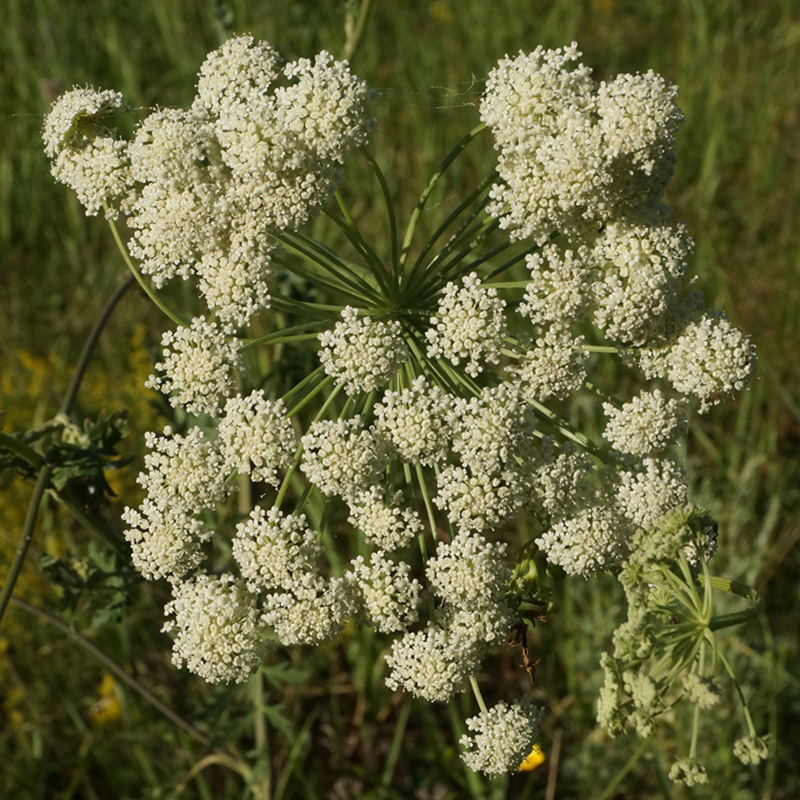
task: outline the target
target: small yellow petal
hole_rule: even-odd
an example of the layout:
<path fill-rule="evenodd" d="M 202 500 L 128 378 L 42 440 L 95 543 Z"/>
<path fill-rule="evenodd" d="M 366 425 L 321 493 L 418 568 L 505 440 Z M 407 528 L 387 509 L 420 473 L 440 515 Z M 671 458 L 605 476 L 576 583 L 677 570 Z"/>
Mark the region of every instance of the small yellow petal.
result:
<path fill-rule="evenodd" d="M 542 764 L 546 759 L 544 754 L 540 746 L 537 743 L 533 748 L 531 752 L 518 768 L 518 771 L 532 771 Z"/>

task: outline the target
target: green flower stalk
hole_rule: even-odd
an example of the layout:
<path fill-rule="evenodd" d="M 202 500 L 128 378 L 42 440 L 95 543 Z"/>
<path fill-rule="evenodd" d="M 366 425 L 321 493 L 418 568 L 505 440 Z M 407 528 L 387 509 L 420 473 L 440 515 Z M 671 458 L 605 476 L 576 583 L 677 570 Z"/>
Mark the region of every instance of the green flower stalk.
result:
<path fill-rule="evenodd" d="M 684 472 L 667 451 L 685 432 L 688 407 L 704 410 L 744 387 L 755 366 L 752 344 L 719 312 L 707 310 L 688 273 L 692 241 L 661 201 L 674 163 L 674 136 L 682 118 L 674 100 L 678 90 L 651 72 L 595 83 L 574 46 L 503 59 L 488 77 L 478 123 L 443 161 L 424 190 L 402 235 L 388 182 L 367 146 L 377 94 L 327 53 L 285 64 L 272 46 L 241 36 L 208 54 L 191 108 L 159 110 L 140 122 L 131 140 L 120 139 L 109 121 L 127 108 L 117 93 L 79 88 L 59 98 L 45 126 L 45 141 L 55 177 L 73 188 L 90 213 L 125 220 L 132 231 L 126 262 L 151 295 L 175 278 L 192 282 L 204 311 L 163 336 L 164 355 L 147 383 L 189 416 L 188 430 L 147 434 L 143 505 L 124 511 L 134 562 L 145 578 L 169 580 L 173 591 L 165 628 L 174 633 L 174 660 L 210 681 L 244 681 L 274 643 L 315 645 L 334 638 L 350 618 L 390 638 L 386 684 L 441 703 L 472 684 L 482 709 L 462 740 L 467 764 L 491 774 L 515 770 L 529 753 L 544 712 L 526 698 L 486 708 L 475 680 L 483 658 L 523 624 L 524 605 L 540 592 L 532 552 L 573 577 L 613 572 L 629 596 L 628 614 L 602 664 L 607 676 L 599 707 L 599 720 L 615 734 L 632 724 L 646 737 L 677 696 L 706 707 L 714 694 L 703 654 L 718 657 L 712 631 L 742 620 L 713 617 L 712 590 L 727 588 L 707 572 L 716 539 L 712 521 L 689 503 Z M 499 155 L 488 176 L 452 208 L 422 246 L 416 233 L 431 194 L 460 154 L 478 135 L 492 135 Z M 362 152 L 386 202 L 386 238 L 373 242 L 341 193 L 343 161 Z M 564 401 L 586 390 L 609 420 L 602 440 L 594 440 L 559 416 Z M 616 357 L 642 374 L 642 391 L 624 400 L 593 382 L 596 362 Z M 514 553 L 502 533 L 524 511 L 537 517 L 541 533 Z M 242 481 L 252 483 L 257 505 L 243 520 L 217 513 Z M 304 225 L 323 212 L 336 227 L 338 250 L 304 232 Z M 694 750 L 672 773 L 688 783 L 701 781 Z M 753 730 L 739 750 L 750 761 L 763 749 Z M 289 368 L 284 349 L 300 355 Z"/>

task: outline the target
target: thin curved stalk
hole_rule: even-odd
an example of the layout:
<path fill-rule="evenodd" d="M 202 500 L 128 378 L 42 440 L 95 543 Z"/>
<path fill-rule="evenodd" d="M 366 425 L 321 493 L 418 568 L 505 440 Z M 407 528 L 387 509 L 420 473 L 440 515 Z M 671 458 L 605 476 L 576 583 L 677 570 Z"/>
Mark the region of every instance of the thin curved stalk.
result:
<path fill-rule="evenodd" d="M 533 407 L 535 415 L 541 420 L 546 422 L 563 435 L 580 445 L 603 463 L 608 462 L 608 453 L 601 448 L 565 420 L 554 413 L 544 405 L 531 397 L 525 397 L 526 401 Z"/>
<path fill-rule="evenodd" d="M 449 255 L 461 241 L 466 240 L 467 244 L 463 247 L 444 264 L 438 264 L 442 259 L 436 259 L 437 265 L 435 269 L 427 268 L 424 274 L 426 278 L 433 275 L 438 274 L 443 278 L 454 272 L 454 267 L 461 263 L 468 254 L 474 250 L 493 232 L 499 228 L 499 221 L 491 218 L 487 218 L 466 229 L 461 237 L 457 240 L 452 242 L 452 246 L 440 251 L 443 257 Z M 510 246 L 511 242 L 504 242 L 504 247 Z"/>
<path fill-rule="evenodd" d="M 436 255 L 423 269 L 419 270 L 416 264 L 404 281 L 404 286 L 411 287 L 419 272 L 424 286 L 431 287 L 434 278 L 445 274 L 449 268 L 461 261 L 458 257 L 448 260 L 447 265 L 443 263 L 453 251 L 465 241 L 470 242 L 472 246 L 466 252 L 478 245 L 485 238 L 480 234 L 490 228 L 497 228 L 496 220 L 487 219 L 473 224 L 478 215 L 489 199 L 485 198 L 477 208 L 466 218 L 458 229 L 439 250 Z"/>
<path fill-rule="evenodd" d="M 255 339 L 249 340 L 239 348 L 239 352 L 243 352 L 263 345 L 272 344 L 278 344 L 290 341 L 297 341 L 296 336 L 303 333 L 310 327 L 315 327 L 329 324 L 329 320 L 316 320 L 298 325 L 285 328 Z M 313 338 L 318 334 L 309 334 L 307 338 Z"/>
<path fill-rule="evenodd" d="M 330 272 L 324 277 L 313 270 L 299 264 L 290 265 L 281 258 L 273 258 L 273 263 L 284 267 L 295 275 L 304 279 L 311 284 L 335 294 L 344 294 L 354 299 L 360 306 L 365 298 L 366 290 L 355 282 Z M 378 296 L 370 288 L 368 302 L 378 303 Z M 312 263 L 318 263 L 309 258 Z"/>
<path fill-rule="evenodd" d="M 623 767 L 612 779 L 601 794 L 595 800 L 607 800 L 613 795 L 617 788 L 624 778 L 633 768 L 638 762 L 650 744 L 650 738 L 648 737 L 642 741 L 637 749 L 628 761 Z"/>
<path fill-rule="evenodd" d="M 475 202 L 497 176 L 496 171 L 491 174 L 463 201 L 448 215 L 421 250 L 405 282 L 409 286 L 416 277 L 418 272 L 422 269 L 424 259 L 439 239 L 455 220 L 471 205 Z M 483 199 L 477 207 L 468 216 L 451 236 L 427 267 L 429 267 L 442 258 L 456 246 L 458 239 L 462 236 L 464 231 L 487 204 L 489 197 Z"/>
<path fill-rule="evenodd" d="M 326 214 L 342 231 L 356 250 L 364 260 L 370 272 L 388 296 L 392 296 L 393 287 L 388 280 L 387 274 L 383 261 L 362 235 L 341 193 L 337 191 L 335 195 L 339 206 L 346 220 L 342 220 L 327 211 Z"/>
<path fill-rule="evenodd" d="M 182 327 L 186 327 L 187 323 L 171 311 L 156 294 L 152 287 L 147 283 L 139 270 L 134 264 L 126 247 L 113 220 L 109 218 L 108 222 L 112 232 L 112 235 L 127 267 L 139 285 L 152 302 L 168 317 L 175 323 Z"/>
<path fill-rule="evenodd" d="M 402 273 L 408 256 L 415 231 L 422 213 L 433 191 L 441 178 L 454 161 L 476 136 L 486 127 L 485 123 L 481 123 L 468 132 L 456 145 L 441 163 L 423 191 L 412 213 L 403 242 L 397 268 Z"/>
<path fill-rule="evenodd" d="M 317 319 L 331 319 L 339 316 L 344 307 L 340 305 L 326 304 L 294 300 L 289 298 L 272 296 L 270 299 L 270 306 L 278 310 L 290 313 L 299 316 L 311 316 Z"/>
<path fill-rule="evenodd" d="M 211 742 L 209 737 L 196 728 L 167 706 L 129 674 L 104 652 L 94 644 L 54 615 L 17 597 L 13 597 L 12 602 L 18 607 L 26 612 L 39 617 L 60 630 L 80 645 L 99 661 L 122 682 L 126 684 L 157 710 L 171 721 L 204 746 L 209 747 Z"/>
<path fill-rule="evenodd" d="M 362 148 L 361 151 L 372 168 L 378 180 L 384 198 L 389 222 L 391 243 L 392 263 L 395 268 L 398 265 L 399 251 L 398 230 L 394 205 L 386 179 L 376 160 L 366 149 Z M 399 274 L 396 269 L 393 271 L 399 281 Z"/>
<path fill-rule="evenodd" d="M 348 12 L 345 23 L 345 29 L 346 41 L 342 53 L 342 60 L 349 61 L 352 59 L 359 45 L 362 40 L 367 21 L 369 17 L 373 0 L 361 0 L 358 17 L 354 19 L 355 15 Z"/>
<path fill-rule="evenodd" d="M 36 521 L 41 501 L 49 485 L 53 469 L 52 465 L 44 465 L 39 472 L 32 497 L 29 505 L 23 527 L 22 536 L 16 550 L 5 581 L 0 592 L 0 622 L 1 622 L 19 576 L 32 539 Z"/>
<path fill-rule="evenodd" d="M 488 281 L 497 275 L 501 274 L 512 266 L 517 263 L 528 255 L 541 250 L 541 246 L 539 244 L 535 244 L 528 248 L 488 274 L 484 280 Z M 550 242 L 559 234 L 558 230 L 550 235 Z"/>
<path fill-rule="evenodd" d="M 351 265 L 341 259 L 334 253 L 314 240 L 296 233 L 285 232 L 277 237 L 285 247 L 292 249 L 303 256 L 308 261 L 320 267 L 337 280 L 353 289 L 350 293 L 357 297 L 361 293 L 377 300 L 376 288 L 363 279 L 354 269 L 355 265 Z M 295 264 L 290 267 L 286 265 L 292 272 L 297 272 Z M 277 263 L 286 263 L 276 259 Z"/>
<path fill-rule="evenodd" d="M 135 276 L 128 276 L 113 294 L 102 311 L 88 337 L 85 342 L 66 394 L 62 402 L 60 410 L 63 415 L 67 416 L 71 414 L 80 386 L 93 353 L 94 347 L 116 306 L 132 285 Z"/>

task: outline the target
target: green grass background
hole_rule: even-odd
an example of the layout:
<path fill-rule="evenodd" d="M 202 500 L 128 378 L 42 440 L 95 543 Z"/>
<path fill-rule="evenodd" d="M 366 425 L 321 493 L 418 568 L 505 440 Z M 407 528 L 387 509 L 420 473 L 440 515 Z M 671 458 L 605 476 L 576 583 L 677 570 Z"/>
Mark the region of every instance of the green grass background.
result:
<path fill-rule="evenodd" d="M 709 305 L 721 308 L 754 338 L 760 366 L 751 387 L 735 401 L 692 421 L 686 464 L 696 501 L 706 503 L 721 525 L 716 572 L 753 584 L 766 599 L 766 614 L 726 637 L 759 729 L 776 737 L 769 763 L 746 769 L 731 756 L 732 741 L 744 732 L 728 683 L 724 707 L 706 716 L 699 746 L 713 780 L 695 791 L 671 785 L 664 776 L 671 757 L 688 749 L 687 721 L 678 712 L 611 795 L 618 798 L 794 798 L 800 796 L 799 550 L 800 442 L 800 163 L 800 7 L 795 0 L 443 0 L 377 0 L 352 68 L 383 94 L 372 148 L 385 168 L 400 208 L 409 212 L 434 166 L 477 120 L 476 106 L 487 71 L 505 54 L 577 41 L 599 80 L 620 71 L 655 70 L 680 86 L 685 122 L 679 134 L 677 169 L 667 199 L 687 222 L 697 245 L 694 266 Z M 71 192 L 51 180 L 39 137 L 49 100 L 74 84 L 119 89 L 136 108 L 189 104 L 201 60 L 221 42 L 216 3 L 199 0 L 4 0 L 0 30 L 0 375 L 4 430 L 39 424 L 54 413 L 81 343 L 125 270 L 103 220 L 86 218 Z M 598 686 L 597 662 L 621 606 L 611 584 L 598 580 L 565 588 L 556 625 L 538 627 L 536 697 L 549 708 L 541 743 L 549 759 L 535 772 L 492 782 L 472 777 L 457 758 L 450 711 L 472 713 L 468 698 L 450 710 L 395 697 L 383 687 L 379 641 L 349 630 L 335 646 L 284 653 L 267 670 L 268 755 L 260 766 L 270 772 L 274 797 L 321 798 L 597 798 L 639 745 L 633 737 L 610 740 L 595 728 L 592 703 Z M 236 798 L 248 796 L 243 778 L 218 763 L 190 774 L 208 752 L 121 684 L 112 691 L 121 715 L 104 723 L 98 715 L 104 666 L 55 627 L 12 607 L 0 631 L 0 795 L 18 798 Z M 160 631 L 164 586 L 134 586 L 134 604 L 126 621 L 92 632 L 81 606 L 69 621 L 164 701 L 220 743 L 253 748 L 251 706 L 246 687 L 210 687 L 170 667 L 168 640 Z M 88 376 L 80 412 L 128 407 L 135 435 L 126 444 L 129 453 L 141 451 L 141 434 L 159 412 L 138 390 L 165 324 L 143 298 L 130 293 L 111 322 Z M 232 31 L 271 41 L 287 59 L 344 47 L 344 2 L 231 0 Z M 36 572 L 35 557 L 47 551 L 81 560 L 88 551 L 88 536 L 47 505 L 19 592 L 42 607 L 56 608 L 55 592 Z M 14 551 L 30 487 L 13 483 L 0 504 L 2 553 Z M 493 162 L 489 137 L 476 142 L 447 186 L 455 195 Z M 506 687 L 520 681 L 511 650 L 497 657 L 481 683 Z M 375 203 L 374 187 L 353 177 L 348 191 L 366 209 Z M 130 489 L 136 466 L 117 486 Z"/>

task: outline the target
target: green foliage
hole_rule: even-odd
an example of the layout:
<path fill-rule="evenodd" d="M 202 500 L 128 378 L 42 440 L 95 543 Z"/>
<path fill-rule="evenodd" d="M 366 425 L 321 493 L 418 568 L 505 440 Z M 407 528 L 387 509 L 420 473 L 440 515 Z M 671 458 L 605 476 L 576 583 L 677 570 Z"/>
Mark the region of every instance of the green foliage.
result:
<path fill-rule="evenodd" d="M 669 784 L 658 750 L 648 748 L 611 797 L 789 798 L 799 795 L 797 727 L 800 716 L 800 619 L 796 582 L 800 528 L 800 379 L 792 356 L 800 347 L 800 283 L 796 280 L 800 238 L 792 210 L 800 205 L 797 133 L 800 11 L 793 0 L 744 3 L 739 0 L 495 0 L 377 3 L 352 63 L 357 74 L 382 91 L 376 147 L 385 173 L 401 177 L 397 207 L 411 209 L 428 173 L 472 122 L 484 75 L 503 54 L 577 40 L 600 79 L 613 72 L 654 69 L 679 85 L 686 122 L 679 134 L 677 170 L 668 199 L 680 207 L 697 242 L 696 268 L 711 305 L 727 308 L 733 321 L 751 333 L 759 349 L 760 377 L 737 403 L 692 420 L 686 460 L 695 496 L 720 524 L 720 571 L 754 585 L 767 601 L 764 617 L 723 634 L 758 728 L 772 733 L 778 748 L 766 765 L 745 769 L 731 755 L 732 742 L 746 731 L 732 731 L 733 688 L 720 680 L 725 699 L 704 713 L 708 734 L 698 748 L 715 780 L 698 794 Z M 210 687 L 168 665 L 160 629 L 165 588 L 131 582 L 126 563 L 106 545 L 95 545 L 52 503 L 43 510 L 43 527 L 64 532 L 61 553 L 37 552 L 46 580 L 37 603 L 60 611 L 125 669 L 212 740 L 211 749 L 197 742 L 121 681 L 115 684 L 120 716 L 100 722 L 102 664 L 54 627 L 14 607 L 0 630 L 0 691 L 6 723 L 0 735 L 0 794 L 22 798 L 120 797 L 239 798 L 254 781 L 271 785 L 272 797 L 543 797 L 550 780 L 558 798 L 597 797 L 627 763 L 636 746 L 626 737 L 610 740 L 596 728 L 593 703 L 604 678 L 596 653 L 610 648 L 611 621 L 626 601 L 613 582 L 548 583 L 547 593 L 531 590 L 532 564 L 519 564 L 519 594 L 522 601 L 542 600 L 559 609 L 559 633 L 539 619 L 528 635 L 530 660 L 538 662 L 535 696 L 551 710 L 541 742 L 549 760 L 535 772 L 492 784 L 462 769 L 448 712 L 394 696 L 383 687 L 374 643 L 363 633 L 347 631 L 339 644 L 316 652 L 280 652 L 262 674 L 267 734 L 254 732 L 251 700 L 245 687 Z M 74 83 L 120 89 L 140 115 L 154 104 L 186 104 L 201 60 L 230 30 L 270 40 L 289 58 L 343 48 L 347 3 L 145 0 L 133 4 L 7 0 L 0 38 L 3 80 L 0 89 L 0 245 L 5 254 L 1 349 L 4 359 L 21 347 L 74 362 L 79 344 L 124 271 L 103 224 L 85 218 L 68 190 L 53 185 L 38 136 L 49 99 Z M 53 482 L 83 500 L 111 495 L 105 472 L 126 464 L 116 454 L 124 419 L 112 414 L 85 425 L 73 441 L 65 437 L 48 458 L 55 466 Z M 96 358 L 120 372 L 134 325 L 144 320 L 154 339 L 166 323 L 133 296 L 121 309 Z M 260 771 L 246 779 L 219 761 L 202 762 L 216 746 L 259 751 Z M 495 701 L 514 681 L 527 680 L 519 647 L 509 646 L 490 667 L 497 680 Z M 455 168 L 444 190 L 456 194 L 481 176 L 489 155 L 478 147 Z M 661 732 L 660 749 L 686 752 L 680 732 L 691 727 L 677 708 L 675 733 Z M 32 449 L 55 431 L 36 422 L 31 407 L 30 432 L 12 435 Z M 29 478 L 36 474 L 28 461 L 0 449 L 1 468 Z M 363 194 L 354 211 L 366 227 L 381 199 Z M 15 543 L 20 531 L 7 523 L 2 537 Z M 466 696 L 458 715 L 474 713 Z M 57 409 L 35 409 L 41 420 Z M 293 363 L 287 346 L 281 369 Z"/>

